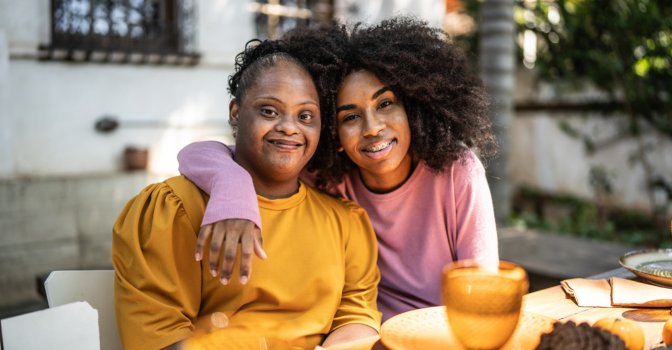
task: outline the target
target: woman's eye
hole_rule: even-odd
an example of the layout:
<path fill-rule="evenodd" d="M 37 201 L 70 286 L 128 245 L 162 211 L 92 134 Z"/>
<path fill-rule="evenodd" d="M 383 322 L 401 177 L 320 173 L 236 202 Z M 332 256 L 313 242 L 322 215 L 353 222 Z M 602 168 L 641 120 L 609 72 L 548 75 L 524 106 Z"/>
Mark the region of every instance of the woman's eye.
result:
<path fill-rule="evenodd" d="M 390 101 L 384 101 L 380 104 L 379 109 L 381 109 L 391 105 L 393 103 Z"/>
<path fill-rule="evenodd" d="M 343 118 L 343 122 L 347 122 L 355 119 L 359 116 L 355 114 L 351 114 L 349 115 L 348 115 Z"/>
<path fill-rule="evenodd" d="M 274 116 L 278 114 L 273 110 L 269 109 L 263 109 L 262 107 L 261 111 L 262 113 L 270 116 Z"/>
<path fill-rule="evenodd" d="M 313 117 L 311 114 L 305 113 L 306 114 L 301 114 L 299 117 L 300 120 L 305 121 L 310 121 L 314 118 Z"/>

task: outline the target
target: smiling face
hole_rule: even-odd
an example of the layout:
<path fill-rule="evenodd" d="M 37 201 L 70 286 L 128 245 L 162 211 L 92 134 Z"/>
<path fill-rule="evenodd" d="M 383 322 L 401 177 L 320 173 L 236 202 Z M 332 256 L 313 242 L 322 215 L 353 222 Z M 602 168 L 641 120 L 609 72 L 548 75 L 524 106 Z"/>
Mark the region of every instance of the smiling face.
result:
<path fill-rule="evenodd" d="M 299 173 L 314 154 L 319 140 L 321 126 L 318 94 L 310 76 L 305 69 L 291 62 L 279 62 L 273 66 L 262 71 L 245 93 L 241 102 L 233 100 L 230 105 L 230 124 L 237 128 L 235 160 L 251 174 L 257 193 L 267 197 L 285 196 L 286 188 L 296 187 Z"/>
<path fill-rule="evenodd" d="M 364 182 L 371 190 L 381 192 L 390 191 L 400 186 L 407 178 L 411 171 L 412 159 L 409 153 L 411 134 L 406 113 L 404 107 L 397 99 L 394 93 L 372 73 L 367 71 L 357 71 L 347 76 L 337 96 L 337 118 L 339 138 L 343 149 L 352 161 L 358 165 Z"/>

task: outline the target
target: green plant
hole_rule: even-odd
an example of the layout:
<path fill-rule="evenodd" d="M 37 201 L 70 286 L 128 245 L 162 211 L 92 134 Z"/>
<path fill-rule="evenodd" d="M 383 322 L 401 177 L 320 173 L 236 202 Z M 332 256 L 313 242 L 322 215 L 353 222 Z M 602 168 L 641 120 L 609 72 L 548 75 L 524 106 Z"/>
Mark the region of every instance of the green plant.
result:
<path fill-rule="evenodd" d="M 523 187 L 518 190 L 515 196 L 513 210 L 509 221 L 509 225 L 520 230 L 533 229 L 555 232 L 586 238 L 618 242 L 635 245 L 666 248 L 672 248 L 672 238 L 667 230 L 656 227 L 651 215 L 636 211 L 613 208 L 604 219 L 600 218 L 598 209 L 592 202 L 569 195 L 557 195 L 545 193 L 531 188 Z M 544 207 L 549 205 L 562 206 L 568 209 L 568 215 L 554 220 L 543 216 Z"/>
<path fill-rule="evenodd" d="M 654 222 L 658 222 L 672 203 L 672 179 L 664 177 L 649 158 L 648 151 L 656 145 L 647 143 L 642 135 L 652 129 L 672 138 L 672 0 L 517 0 L 513 16 L 517 24 L 520 47 L 518 57 L 529 68 L 534 67 L 540 79 L 553 83 L 561 94 L 566 87 L 579 87 L 588 84 L 605 93 L 607 97 L 586 103 L 586 109 L 602 111 L 604 116 L 610 119 L 620 131 L 611 139 L 598 143 L 584 131 L 575 129 L 565 121 L 560 121 L 559 127 L 569 135 L 582 141 L 588 153 L 598 152 L 600 147 L 628 138 L 636 140 L 637 148 L 635 154 L 629 158 L 633 165 L 641 166 L 645 174 L 645 186 Z M 475 54 L 478 41 L 478 32 L 466 36 L 454 38 L 456 42 Z M 480 9 L 480 0 L 464 0 L 464 12 L 477 20 Z M 663 203 L 655 198 L 657 193 L 667 192 L 667 201 Z M 529 41 L 531 47 L 526 49 L 524 43 Z"/>

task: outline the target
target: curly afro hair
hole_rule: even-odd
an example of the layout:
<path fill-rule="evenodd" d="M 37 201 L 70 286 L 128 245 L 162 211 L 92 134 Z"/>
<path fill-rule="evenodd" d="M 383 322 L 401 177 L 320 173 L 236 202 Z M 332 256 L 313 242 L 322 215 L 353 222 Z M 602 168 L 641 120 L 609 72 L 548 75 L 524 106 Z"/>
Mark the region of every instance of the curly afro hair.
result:
<path fill-rule="evenodd" d="M 449 42 L 447 34 L 439 29 L 429 27 L 426 22 L 409 17 L 396 17 L 384 21 L 377 25 L 368 27 L 357 24 L 349 37 L 346 60 L 348 74 L 363 70 L 371 72 L 392 90 L 405 107 L 411 132 L 411 141 L 409 151 L 415 161 L 424 161 L 429 168 L 439 172 L 446 170 L 454 162 L 464 157 L 467 148 L 477 148 L 481 156 L 487 159 L 497 154 L 497 145 L 487 113 L 489 104 L 489 99 L 482 81 L 472 70 L 463 51 Z M 319 169 L 318 183 L 321 187 L 340 182 L 345 174 L 356 166 L 345 153 L 333 148 L 319 156 L 330 158 L 321 163 L 328 166 Z M 333 123 L 331 132 L 323 133 L 323 137 L 331 137 L 330 144 L 338 144 L 337 125 Z"/>
<path fill-rule="evenodd" d="M 477 148 L 483 158 L 496 156 L 497 146 L 487 114 L 489 102 L 487 94 L 481 79 L 473 73 L 464 53 L 450 42 L 447 35 L 439 29 L 429 27 L 426 22 L 410 17 L 396 17 L 368 27 L 357 24 L 350 33 L 344 25 L 334 22 L 329 25 L 310 27 L 297 27 L 284 34 L 278 43 L 277 49 L 294 57 L 306 68 L 313 78 L 319 95 L 323 129 L 315 155 L 308 164 L 308 171 L 317 171 L 317 186 L 323 188 L 340 183 L 344 175 L 357 167 L 344 152 L 337 152 L 340 145 L 336 120 L 336 97 L 345 77 L 350 73 L 363 70 L 370 71 L 389 87 L 403 104 L 407 114 L 411 133 L 410 153 L 415 161 L 423 161 L 429 168 L 439 172 L 446 170 L 453 162 L 463 158 L 468 148 Z"/>

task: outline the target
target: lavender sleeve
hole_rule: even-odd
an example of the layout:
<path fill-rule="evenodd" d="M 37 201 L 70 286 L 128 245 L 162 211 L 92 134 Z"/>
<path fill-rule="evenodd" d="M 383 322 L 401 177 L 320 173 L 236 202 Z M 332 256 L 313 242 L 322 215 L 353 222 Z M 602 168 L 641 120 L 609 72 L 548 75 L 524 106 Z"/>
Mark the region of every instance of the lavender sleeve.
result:
<path fill-rule="evenodd" d="M 190 144 L 181 150 L 178 155 L 179 169 L 180 173 L 196 184 L 199 188 L 210 195 L 210 199 L 207 205 L 201 225 L 205 225 L 228 219 L 242 219 L 251 221 L 261 229 L 261 220 L 256 193 L 252 179 L 248 172 L 237 164 L 233 159 L 233 150 L 222 143 L 213 141 L 205 141 Z"/>
<path fill-rule="evenodd" d="M 457 230 L 458 236 L 456 240 L 457 260 L 471 259 L 488 264 L 497 264 L 499 259 L 497 233 L 492 200 L 483 165 L 473 153 L 470 152 L 464 164 L 460 159 L 454 163 L 455 199 L 455 206 L 457 222 Z"/>

